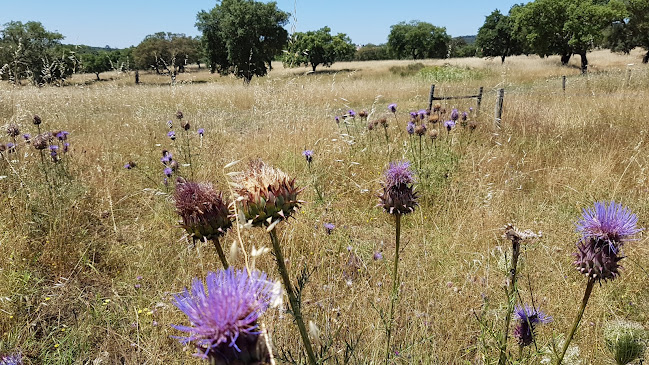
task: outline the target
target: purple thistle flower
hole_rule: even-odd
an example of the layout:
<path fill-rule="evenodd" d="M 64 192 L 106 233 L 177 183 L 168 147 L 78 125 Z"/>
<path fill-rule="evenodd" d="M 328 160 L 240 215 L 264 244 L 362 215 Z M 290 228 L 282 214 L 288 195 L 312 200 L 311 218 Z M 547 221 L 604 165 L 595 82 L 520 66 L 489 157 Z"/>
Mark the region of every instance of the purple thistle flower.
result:
<path fill-rule="evenodd" d="M 67 142 L 63 144 L 63 152 L 66 153 L 68 152 L 70 144 Z"/>
<path fill-rule="evenodd" d="M 174 128 L 173 127 L 173 122 L 170 120 L 169 119 L 166 123 L 167 127 L 170 129 Z"/>
<path fill-rule="evenodd" d="M 331 223 L 324 223 L 323 225 L 325 229 L 327 234 L 330 235 L 333 231 L 335 227 L 335 225 Z"/>
<path fill-rule="evenodd" d="M 410 169 L 410 163 L 407 161 L 396 161 L 390 163 L 388 169 L 384 172 L 385 184 L 387 186 L 394 186 L 403 184 L 408 185 L 414 183 L 414 179 L 412 171 Z"/>
<path fill-rule="evenodd" d="M 414 134 L 415 130 L 415 123 L 413 121 L 409 121 L 406 128 L 409 135 L 410 135 Z"/>
<path fill-rule="evenodd" d="M 55 151 L 59 149 L 59 146 L 57 145 L 50 145 L 49 147 L 50 151 Z"/>
<path fill-rule="evenodd" d="M 226 362 L 234 361 L 243 352 L 253 351 L 260 333 L 258 323 L 259 319 L 271 305 L 276 298 L 273 283 L 267 279 L 266 274 L 258 271 L 252 272 L 249 276 L 246 271 L 230 269 L 213 272 L 208 272 L 205 284 L 196 277 L 192 282 L 191 291 L 187 289 L 179 295 L 175 296 L 174 305 L 187 315 L 192 326 L 173 325 L 173 327 L 188 334 L 186 337 L 177 337 L 181 343 L 186 344 L 190 342 L 194 342 L 199 352 L 195 355 L 211 360 L 225 358 Z"/>
<path fill-rule="evenodd" d="M 15 152 L 15 147 L 16 147 L 14 143 L 8 142 L 6 145 L 6 149 L 7 149 L 9 153 Z"/>
<path fill-rule="evenodd" d="M 172 154 L 168 152 L 161 158 L 161 162 L 165 165 L 166 165 L 172 161 L 173 160 L 172 155 Z"/>
<path fill-rule="evenodd" d="M 170 167 L 166 167 L 164 170 L 164 175 L 166 175 L 166 177 L 171 177 L 171 176 L 173 172 L 173 171 Z"/>
<path fill-rule="evenodd" d="M 205 131 L 204 128 L 199 128 L 197 131 L 197 133 L 201 136 L 199 137 L 203 137 Z"/>
<path fill-rule="evenodd" d="M 576 228 L 582 237 L 582 241 L 590 237 L 607 242 L 615 253 L 618 248 L 632 236 L 642 231 L 637 225 L 638 218 L 630 209 L 612 201 L 608 203 L 604 202 L 596 202 L 593 208 L 584 208 L 582 211 L 582 217 L 576 224 Z"/>
<path fill-rule="evenodd" d="M 451 113 L 451 118 L 453 121 L 457 121 L 458 117 L 459 119 L 459 114 L 458 110 L 454 108 Z"/>
<path fill-rule="evenodd" d="M 24 137 L 25 141 L 29 141 L 31 139 L 31 135 L 27 133 L 25 134 L 23 134 L 23 139 Z"/>
<path fill-rule="evenodd" d="M 61 131 L 56 134 L 56 137 L 61 141 L 67 140 L 67 136 L 69 135 L 69 132 L 65 131 Z"/>
<path fill-rule="evenodd" d="M 523 347 L 532 344 L 534 337 L 534 331 L 537 324 L 542 324 L 552 322 L 552 317 L 548 316 L 543 312 L 526 305 L 524 307 L 518 306 L 515 307 L 515 313 L 518 321 L 514 329 L 514 336 L 518 341 L 519 345 Z"/>
<path fill-rule="evenodd" d="M 447 130 L 447 132 L 450 132 L 452 128 L 454 128 L 456 124 L 454 121 L 450 120 L 444 122 L 444 126 Z"/>
<path fill-rule="evenodd" d="M 426 119 L 427 114 L 426 110 L 422 109 L 417 112 L 417 113 L 420 120 L 422 120 Z"/>
<path fill-rule="evenodd" d="M 133 166 L 129 163 L 131 162 L 127 163 L 124 165 L 124 168 L 129 170 L 133 168 Z"/>
<path fill-rule="evenodd" d="M 167 134 L 167 135 L 171 140 L 175 140 L 176 139 L 176 135 L 175 131 L 169 131 Z"/>
<path fill-rule="evenodd" d="M 355 118 L 356 114 L 356 112 L 352 109 L 351 108 L 348 112 L 348 114 L 351 118 Z"/>
<path fill-rule="evenodd" d="M 393 113 L 396 113 L 397 109 L 397 105 L 396 103 L 392 103 L 388 105 L 388 110 Z"/>
<path fill-rule="evenodd" d="M 417 112 L 411 111 L 409 114 L 411 118 L 412 119 L 416 119 L 418 116 Z"/>
<path fill-rule="evenodd" d="M 340 118 L 341 117 L 337 116 L 334 118 L 336 123 L 339 124 L 340 122 Z"/>
<path fill-rule="evenodd" d="M 381 183 L 382 189 L 379 193 L 379 202 L 378 206 L 381 207 L 390 214 L 400 215 L 412 213 L 417 205 L 418 196 L 413 189 L 414 180 L 412 170 L 411 172 L 409 162 L 405 161 L 400 161 L 396 162 L 391 162 L 388 169 L 384 173 L 384 179 Z"/>
<path fill-rule="evenodd" d="M 313 156 L 313 151 L 311 150 L 306 150 L 302 152 L 302 154 L 305 158 L 308 163 L 310 164 L 312 162 Z"/>
<path fill-rule="evenodd" d="M 22 365 L 23 363 L 21 354 L 17 353 L 13 354 L 11 354 L 3 355 L 0 359 L 0 365 Z"/>
<path fill-rule="evenodd" d="M 378 261 L 382 259 L 383 259 L 383 257 L 382 253 L 377 251 L 373 255 L 373 259 L 374 261 Z"/>
<path fill-rule="evenodd" d="M 461 116 L 462 121 L 466 121 L 468 117 L 468 113 L 467 112 L 463 112 Z"/>

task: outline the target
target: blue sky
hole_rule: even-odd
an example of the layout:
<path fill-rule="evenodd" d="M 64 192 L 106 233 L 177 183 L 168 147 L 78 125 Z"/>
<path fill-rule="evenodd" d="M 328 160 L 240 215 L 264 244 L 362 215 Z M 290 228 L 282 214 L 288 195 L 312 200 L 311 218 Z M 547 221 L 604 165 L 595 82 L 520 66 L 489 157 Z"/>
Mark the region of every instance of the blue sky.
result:
<path fill-rule="evenodd" d="M 12 20 L 27 22 L 31 20 L 42 22 L 47 30 L 60 32 L 66 37 L 64 43 L 81 44 L 122 48 L 138 44 L 146 35 L 161 31 L 199 35 L 195 27 L 196 14 L 201 10 L 209 10 L 216 4 L 215 0 L 156 1 L 146 0 L 111 0 L 107 1 L 87 0 L 2 0 L 2 10 L 0 14 L 0 25 Z M 277 0 L 279 9 L 292 14 L 291 23 L 286 26 L 288 30 L 305 31 L 318 29 L 328 25 L 334 33 L 345 33 L 357 44 L 373 43 L 378 44 L 386 42 L 391 25 L 402 21 L 419 20 L 446 28 L 448 34 L 455 36 L 476 34 L 486 15 L 497 8 L 506 13 L 513 4 L 523 2 L 506 0 L 491 1 L 483 0 L 430 1 L 404 0 L 397 1 L 377 0 L 373 1 L 333 0 L 326 1 L 304 0 Z"/>

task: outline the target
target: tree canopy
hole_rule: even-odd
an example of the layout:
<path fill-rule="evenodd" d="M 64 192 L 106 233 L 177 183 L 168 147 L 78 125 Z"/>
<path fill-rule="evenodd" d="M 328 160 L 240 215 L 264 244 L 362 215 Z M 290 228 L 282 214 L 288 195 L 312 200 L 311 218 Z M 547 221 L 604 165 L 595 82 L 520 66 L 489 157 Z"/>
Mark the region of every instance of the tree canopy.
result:
<path fill-rule="evenodd" d="M 0 32 L 0 77 L 19 84 L 21 80 L 27 79 L 38 85 L 60 81 L 73 73 L 78 63 L 75 54 L 71 49 L 61 46 L 61 41 L 64 37 L 60 33 L 47 31 L 40 22 L 28 22 L 12 21 L 4 25 Z"/>
<path fill-rule="evenodd" d="M 503 64 L 506 57 L 522 53 L 522 46 L 521 42 L 514 32 L 513 22 L 509 16 L 501 13 L 497 8 L 490 15 L 486 16 L 485 22 L 478 31 L 476 39 L 476 44 L 481 50 L 481 55 L 489 57 L 500 57 Z"/>
<path fill-rule="evenodd" d="M 639 47 L 644 48 L 647 52 L 644 56 L 642 62 L 649 63 L 649 2 L 645 0 L 614 0 L 610 2 L 611 7 L 616 10 L 616 19 L 607 32 L 606 37 L 606 44 L 612 51 L 629 53 L 632 48 Z"/>
<path fill-rule="evenodd" d="M 183 72 L 185 65 L 192 63 L 198 62 L 200 53 L 200 44 L 199 40 L 182 34 L 159 32 L 152 35 L 148 35 L 133 51 L 134 60 L 137 68 L 142 69 L 154 69 L 157 73 L 168 72 L 170 73 Z"/>
<path fill-rule="evenodd" d="M 428 58 L 445 58 L 448 54 L 448 48 L 451 38 L 443 27 L 437 27 L 429 23 L 418 21 L 411 21 L 410 23 L 402 22 L 391 26 L 391 30 L 388 37 L 388 45 L 393 56 L 400 59 L 405 58 L 419 59 Z"/>
<path fill-rule="evenodd" d="M 577 54 L 581 55 L 582 72 L 586 72 L 588 64 L 586 53 L 593 48 L 601 44 L 603 40 L 604 29 L 610 25 L 615 17 L 615 13 L 611 7 L 603 1 L 591 0 L 536 0 L 527 4 L 512 8 L 510 14 L 514 21 L 514 31 L 523 36 L 527 45 L 531 51 L 541 56 L 559 54 L 563 64 L 567 64 L 572 54 Z"/>
<path fill-rule="evenodd" d="M 278 9 L 275 2 L 264 3 L 252 0 L 223 0 L 208 12 L 202 11 L 198 14 L 196 26 L 203 33 L 202 42 L 209 66 L 211 71 L 224 75 L 233 74 L 249 83 L 253 76 L 262 76 L 266 75 L 274 57 L 280 54 L 287 41 L 288 33 L 283 27 L 288 21 L 289 14 Z"/>
<path fill-rule="evenodd" d="M 287 52 L 284 58 L 284 64 L 291 66 L 306 65 L 310 65 L 315 72 L 317 65 L 330 66 L 335 62 L 352 60 L 355 54 L 356 48 L 349 38 L 341 32 L 332 37 L 330 28 L 326 26 L 316 31 L 297 32 L 292 35 Z"/>

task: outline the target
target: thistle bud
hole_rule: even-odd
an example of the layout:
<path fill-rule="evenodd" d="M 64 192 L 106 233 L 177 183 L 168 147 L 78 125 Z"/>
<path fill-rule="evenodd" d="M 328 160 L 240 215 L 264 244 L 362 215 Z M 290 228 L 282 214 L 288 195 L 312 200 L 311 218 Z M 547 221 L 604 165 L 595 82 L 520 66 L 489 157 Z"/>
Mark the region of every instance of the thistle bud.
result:
<path fill-rule="evenodd" d="M 176 113 L 176 117 L 178 120 L 182 120 L 183 119 L 183 115 L 182 111 L 177 111 Z"/>
<path fill-rule="evenodd" d="M 382 207 L 388 214 L 407 214 L 413 212 L 418 203 L 417 202 L 418 197 L 413 188 L 414 181 L 413 174 L 409 167 L 409 162 L 404 161 L 398 162 L 391 162 L 388 169 L 384 173 L 384 178 L 381 183 L 382 189 L 379 193 L 379 202 L 378 206 Z"/>
<path fill-rule="evenodd" d="M 422 136 L 426 134 L 427 129 L 426 125 L 422 123 L 422 124 L 417 126 L 415 129 L 415 134 L 416 134 L 421 137 Z"/>
<path fill-rule="evenodd" d="M 176 186 L 176 190 L 174 196 L 176 203 L 177 212 L 182 220 L 181 226 L 195 239 L 210 239 L 217 238 L 225 234 L 232 225 L 229 215 L 228 202 L 224 197 L 222 192 L 214 190 L 211 184 L 207 183 L 185 182 L 180 179 Z"/>
<path fill-rule="evenodd" d="M 36 125 L 40 125 L 42 122 L 41 117 L 37 115 L 34 115 L 33 118 L 33 124 Z"/>
<path fill-rule="evenodd" d="M 7 134 L 8 136 L 13 138 L 17 137 L 20 133 L 20 130 L 18 125 L 11 123 L 7 128 Z"/>
<path fill-rule="evenodd" d="M 36 150 L 43 150 L 47 148 L 50 137 L 50 136 L 48 132 L 37 135 L 33 140 L 32 144 Z"/>

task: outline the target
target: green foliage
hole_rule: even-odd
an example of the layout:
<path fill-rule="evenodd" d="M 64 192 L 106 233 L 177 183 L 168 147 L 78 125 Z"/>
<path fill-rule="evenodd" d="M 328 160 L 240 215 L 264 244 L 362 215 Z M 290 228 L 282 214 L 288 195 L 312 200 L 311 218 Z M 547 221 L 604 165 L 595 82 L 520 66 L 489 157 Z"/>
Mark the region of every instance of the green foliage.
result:
<path fill-rule="evenodd" d="M 328 67 L 335 62 L 351 60 L 354 56 L 356 50 L 349 37 L 342 33 L 332 36 L 330 28 L 326 26 L 316 31 L 298 32 L 293 34 L 289 43 L 288 50 L 284 58 L 284 65 L 291 67 L 296 67 L 300 65 L 310 65 L 314 72 L 319 64 Z"/>
<path fill-rule="evenodd" d="M 93 53 L 82 56 L 82 65 L 83 69 L 87 72 L 94 73 L 99 81 L 100 79 L 99 73 L 108 71 L 112 68 L 110 59 L 108 53 L 104 52 L 102 52 L 95 54 Z"/>
<path fill-rule="evenodd" d="M 202 41 L 207 60 L 211 71 L 224 75 L 232 74 L 249 82 L 253 76 L 262 76 L 266 75 L 272 60 L 276 55 L 280 54 L 286 42 L 288 34 L 283 27 L 288 21 L 289 14 L 278 9 L 275 2 L 264 3 L 252 0 L 223 0 L 208 12 L 202 10 L 197 16 L 197 21 L 196 25 L 203 34 Z"/>
<path fill-rule="evenodd" d="M 615 12 L 609 4 L 602 4 L 593 0 L 536 0 L 525 5 L 512 8 L 510 14 L 514 22 L 514 32 L 523 36 L 527 45 L 531 51 L 541 56 L 556 54 L 562 55 L 562 63 L 566 64 L 572 54 L 578 54 L 582 56 L 582 68 L 584 72 L 587 66 L 586 52 L 603 43 L 603 31 L 615 19 Z"/>
<path fill-rule="evenodd" d="M 452 38 L 446 33 L 446 29 L 442 27 L 437 27 L 429 23 L 418 21 L 411 21 L 410 23 L 402 22 L 398 24 L 391 26 L 391 30 L 388 36 L 388 46 L 393 56 L 399 59 L 408 58 L 416 59 L 431 58 L 443 58 L 447 57 L 449 44 Z"/>
<path fill-rule="evenodd" d="M 448 64 L 443 66 L 435 66 L 422 68 L 417 74 L 427 82 L 445 82 L 467 80 L 478 80 L 483 78 L 487 75 L 487 71 L 474 69 L 467 67 L 461 67 L 449 65 Z"/>
<path fill-rule="evenodd" d="M 426 66 L 425 65 L 419 62 L 415 63 L 409 64 L 405 66 L 393 66 L 389 69 L 391 73 L 396 74 L 402 77 L 412 76 L 416 74 L 422 69 Z"/>
<path fill-rule="evenodd" d="M 180 72 L 184 72 L 184 67 L 188 64 L 198 62 L 200 53 L 200 42 L 196 39 L 182 34 L 158 32 L 152 35 L 148 35 L 133 51 L 133 55 L 136 67 L 140 69 L 153 69 L 159 74 L 163 72 L 173 73 Z"/>
<path fill-rule="evenodd" d="M 620 320 L 618 321 L 612 321 L 606 324 L 604 328 L 604 338 L 606 347 L 610 352 L 618 365 L 627 365 L 643 355 L 647 346 L 647 332 L 641 324 L 634 322 Z"/>
<path fill-rule="evenodd" d="M 606 41 L 605 45 L 615 52 L 623 52 L 628 54 L 630 50 L 638 46 L 643 47 L 647 52 L 643 58 L 643 63 L 649 62 L 649 2 L 642 0 L 614 0 L 609 3 L 615 14 L 616 20 L 606 31 Z"/>
<path fill-rule="evenodd" d="M 462 37 L 456 37 L 452 38 L 449 44 L 449 56 L 453 58 L 456 57 L 474 57 L 476 54 L 476 48 L 475 44 L 470 44 Z"/>
<path fill-rule="evenodd" d="M 360 61 L 379 60 L 383 60 L 390 59 L 389 51 L 386 44 L 377 45 L 371 44 L 367 44 L 357 49 L 353 60 Z"/>
<path fill-rule="evenodd" d="M 77 64 L 76 56 L 69 48 L 61 47 L 60 42 L 64 37 L 59 33 L 47 31 L 40 22 L 31 22 L 24 23 L 17 21 L 12 21 L 4 25 L 0 32 L 0 77 L 18 84 L 21 80 L 28 79 L 33 83 L 39 85 L 47 83 L 60 82 L 75 71 Z"/>
<path fill-rule="evenodd" d="M 476 40 L 477 45 L 481 50 L 482 56 L 493 57 L 500 57 L 503 63 L 506 57 L 522 53 L 522 42 L 517 38 L 513 28 L 513 23 L 510 16 L 504 15 L 498 10 L 494 10 L 491 14 L 486 17 L 485 22 L 481 27 L 478 32 Z"/>

